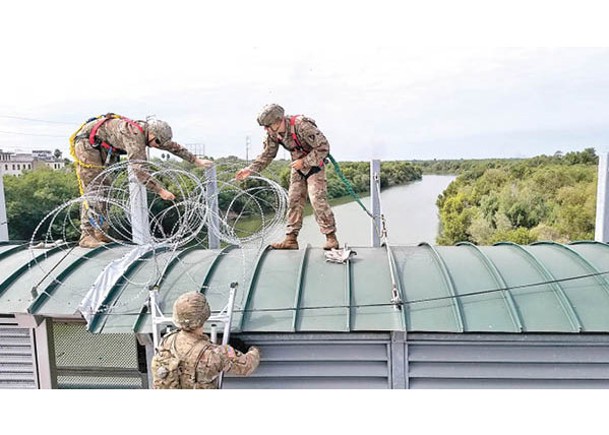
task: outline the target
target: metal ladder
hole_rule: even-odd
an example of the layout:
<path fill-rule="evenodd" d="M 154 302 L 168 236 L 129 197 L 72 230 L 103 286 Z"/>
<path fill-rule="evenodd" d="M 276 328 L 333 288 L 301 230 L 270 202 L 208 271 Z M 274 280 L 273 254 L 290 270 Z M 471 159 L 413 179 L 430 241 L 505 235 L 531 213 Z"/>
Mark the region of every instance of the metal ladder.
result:
<path fill-rule="evenodd" d="M 238 283 L 233 281 L 230 286 L 228 301 L 225 307 L 217 314 L 210 316 L 206 323 L 210 324 L 211 329 L 210 340 L 212 343 L 217 344 L 218 334 L 218 325 L 222 324 L 223 328 L 222 339 L 222 345 L 228 344 L 234 307 L 234 304 Z M 159 346 L 161 338 L 161 331 L 163 326 L 168 326 L 173 324 L 172 318 L 165 316 L 159 306 L 159 291 L 157 286 L 149 291 L 150 306 L 152 326 L 154 349 L 156 350 Z M 220 373 L 218 380 L 218 388 L 222 388 L 223 373 Z"/>

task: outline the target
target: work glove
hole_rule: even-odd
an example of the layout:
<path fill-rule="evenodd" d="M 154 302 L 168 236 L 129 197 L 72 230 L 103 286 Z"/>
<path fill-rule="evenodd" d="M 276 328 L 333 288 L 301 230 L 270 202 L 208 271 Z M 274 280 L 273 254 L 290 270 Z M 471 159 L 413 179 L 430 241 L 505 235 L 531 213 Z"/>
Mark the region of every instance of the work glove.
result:
<path fill-rule="evenodd" d="M 228 344 L 233 348 L 238 351 L 244 354 L 247 353 L 249 346 L 245 344 L 242 340 L 236 337 L 230 337 L 229 340 Z"/>
<path fill-rule="evenodd" d="M 333 249 L 329 251 L 326 251 L 324 254 L 327 262 L 331 262 L 335 263 L 344 264 L 353 256 L 358 254 L 354 251 L 349 249 Z"/>

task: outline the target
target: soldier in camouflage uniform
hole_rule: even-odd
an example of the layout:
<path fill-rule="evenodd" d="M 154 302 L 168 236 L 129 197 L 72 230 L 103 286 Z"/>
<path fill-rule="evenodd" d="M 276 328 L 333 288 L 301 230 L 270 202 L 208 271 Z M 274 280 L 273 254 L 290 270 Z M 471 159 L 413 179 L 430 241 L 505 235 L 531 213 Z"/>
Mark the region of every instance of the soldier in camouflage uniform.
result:
<path fill-rule="evenodd" d="M 325 250 L 337 249 L 339 245 L 336 235 L 335 218 L 327 199 L 327 183 L 324 162 L 329 153 L 329 144 L 323 133 L 318 129 L 314 120 L 304 116 L 286 116 L 283 108 L 276 104 L 270 104 L 263 108 L 257 119 L 258 123 L 265 128 L 267 133 L 263 151 L 251 165 L 237 172 L 236 177 L 240 181 L 255 172 L 259 174 L 276 156 L 280 145 L 290 151 L 292 163 L 288 196 L 287 227 L 285 240 L 270 245 L 275 249 L 298 249 L 297 235 L 302 227 L 303 214 L 307 193 L 315 213 L 315 218 L 322 234 L 326 236 Z"/>
<path fill-rule="evenodd" d="M 204 323 L 210 316 L 210 309 L 206 297 L 198 292 L 189 292 L 178 297 L 173 308 L 173 321 L 179 328 L 179 332 L 166 337 L 159 347 L 164 350 L 169 349 L 181 359 L 180 389 L 214 389 L 218 387 L 216 381 L 221 372 L 245 376 L 251 375 L 260 363 L 260 354 L 258 349 L 252 346 L 244 354 L 229 345 L 219 345 L 212 343 L 203 331 Z M 164 373 L 152 364 L 153 384 L 159 384 L 163 380 L 158 378 Z"/>
<path fill-rule="evenodd" d="M 208 168 L 214 165 L 212 161 L 198 158 L 184 147 L 172 140 L 172 129 L 166 122 L 160 120 L 136 121 L 110 114 L 103 117 L 90 120 L 80 128 L 74 138 L 74 153 L 77 174 L 83 192 L 94 198 L 96 190 L 103 196 L 103 189 L 110 180 L 97 180 L 104 185 L 97 186 L 92 181 L 109 165 L 118 162 L 120 154 L 126 154 L 128 159 L 137 160 L 147 160 L 146 146 L 165 150 L 200 167 Z M 108 206 L 105 202 L 90 200 L 81 207 L 81 235 L 79 246 L 93 249 L 111 240 L 106 236 L 107 226 L 105 218 Z M 175 195 L 167 190 L 142 167 L 136 164 L 134 168 L 135 175 L 140 182 L 165 200 L 175 200 Z M 103 223 L 96 222 L 97 218 L 91 216 L 102 216 Z M 90 132 L 96 129 L 93 138 Z"/>

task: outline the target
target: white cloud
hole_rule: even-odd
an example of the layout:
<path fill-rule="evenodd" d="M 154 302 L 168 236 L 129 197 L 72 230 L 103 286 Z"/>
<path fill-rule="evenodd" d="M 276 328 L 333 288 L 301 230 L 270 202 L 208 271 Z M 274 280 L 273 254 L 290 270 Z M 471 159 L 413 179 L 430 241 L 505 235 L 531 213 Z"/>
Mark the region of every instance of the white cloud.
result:
<path fill-rule="evenodd" d="M 251 136 L 251 152 L 259 152 L 262 133 L 254 118 L 261 105 L 274 100 L 293 113 L 304 113 L 316 119 L 332 143 L 333 153 L 342 159 L 454 157 L 464 156 L 509 156 L 512 148 L 502 146 L 507 138 L 524 143 L 528 155 L 550 152 L 562 137 L 561 146 L 579 149 L 589 145 L 581 140 L 602 144 L 609 142 L 609 129 L 602 127 L 608 107 L 609 49 L 526 48 L 522 36 L 538 41 L 557 35 L 572 35 L 577 14 L 552 2 L 554 20 L 535 21 L 535 14 L 545 13 L 545 7 L 527 1 L 527 14 L 518 13 L 517 2 L 496 11 L 483 2 L 426 2 L 426 7 L 387 1 L 339 3 L 318 1 L 290 4 L 280 1 L 203 3 L 182 2 L 107 1 L 102 3 L 24 1 L 7 3 L 0 38 L 6 41 L 0 85 L 0 148 L 58 147 L 67 153 L 67 137 L 87 117 L 110 111 L 139 119 L 151 113 L 171 123 L 177 141 L 203 143 L 212 155 L 245 154 L 245 136 Z M 587 16 L 589 24 L 577 33 L 583 41 L 593 39 L 598 18 Z M 40 123 L 11 119 L 6 115 L 67 122 L 74 125 Z M 521 41 L 522 48 L 499 48 L 488 44 Z M 466 43 L 478 47 L 466 48 L 445 46 Z M 467 17 L 468 5 L 479 14 Z M 482 13 L 493 19 L 480 20 Z M 595 136 L 580 134 L 588 130 Z"/>

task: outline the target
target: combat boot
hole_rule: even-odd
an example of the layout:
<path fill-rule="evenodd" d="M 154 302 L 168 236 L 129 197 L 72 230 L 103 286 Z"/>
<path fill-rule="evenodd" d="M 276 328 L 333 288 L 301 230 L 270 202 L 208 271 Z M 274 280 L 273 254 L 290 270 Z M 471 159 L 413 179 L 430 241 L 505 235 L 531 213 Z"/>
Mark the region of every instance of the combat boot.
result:
<path fill-rule="evenodd" d="M 94 236 L 90 235 L 85 235 L 85 236 L 81 238 L 79 242 L 79 246 L 85 248 L 96 248 L 103 245 L 105 243 L 96 239 Z"/>
<path fill-rule="evenodd" d="M 326 235 L 326 242 L 324 246 L 323 247 L 324 250 L 338 249 L 339 247 L 339 243 L 336 237 L 336 235 L 334 232 Z"/>
<path fill-rule="evenodd" d="M 108 237 L 105 232 L 96 229 L 94 232 L 94 235 L 95 239 L 99 241 L 105 243 L 109 243 L 114 241 Z"/>
<path fill-rule="evenodd" d="M 297 240 L 297 235 L 295 234 L 287 234 L 284 240 L 280 242 L 271 244 L 272 249 L 288 250 L 287 249 L 291 250 L 295 250 L 299 249 L 298 243 Z"/>

